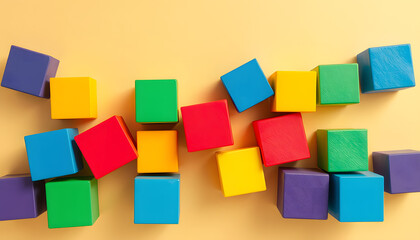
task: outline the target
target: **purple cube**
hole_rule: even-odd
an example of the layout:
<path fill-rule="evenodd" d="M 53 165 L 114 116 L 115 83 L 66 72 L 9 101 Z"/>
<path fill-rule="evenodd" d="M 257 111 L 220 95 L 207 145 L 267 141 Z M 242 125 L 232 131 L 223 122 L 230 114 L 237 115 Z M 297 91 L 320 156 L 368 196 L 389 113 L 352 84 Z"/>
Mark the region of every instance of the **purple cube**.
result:
<path fill-rule="evenodd" d="M 392 194 L 397 193 L 420 192 L 420 151 L 410 150 L 398 150 L 394 151 L 389 151 L 373 152 L 372 156 L 373 160 L 373 164 L 374 172 L 383 176 L 384 178 L 384 187 L 385 191 Z"/>
<path fill-rule="evenodd" d="M 30 218 L 34 218 L 43 213 L 46 209 L 45 185 L 44 181 L 32 182 L 30 174 L 22 174 L 20 175 L 7 175 L 0 178 L 0 220 L 9 220 Z"/>
<path fill-rule="evenodd" d="M 50 89 L 49 84 L 50 78 L 55 77 L 59 63 L 58 60 L 50 56 L 12 45 L 6 65 L 1 86 L 19 91 L 36 96 L 46 98 L 50 98 Z"/>
<path fill-rule="evenodd" d="M 279 210 L 284 218 L 311 219 L 322 219 L 324 220 L 328 218 L 328 204 L 329 182 L 329 175 L 326 173 L 318 169 L 309 169 L 285 168 L 279 167 L 278 186 L 278 195 L 277 206 Z"/>

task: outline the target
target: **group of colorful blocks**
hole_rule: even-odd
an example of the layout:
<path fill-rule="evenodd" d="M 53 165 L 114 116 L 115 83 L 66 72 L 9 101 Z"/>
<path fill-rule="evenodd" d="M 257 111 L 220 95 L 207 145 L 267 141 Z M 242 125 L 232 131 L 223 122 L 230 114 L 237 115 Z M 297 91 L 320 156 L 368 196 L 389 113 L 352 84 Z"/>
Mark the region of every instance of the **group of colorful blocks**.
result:
<path fill-rule="evenodd" d="M 180 178 L 178 164 L 177 130 L 137 131 L 137 146 L 121 116 L 114 116 L 80 134 L 77 129 L 66 129 L 26 136 L 25 140 L 31 176 L 7 176 L 0 179 L 0 220 L 36 217 L 45 210 L 45 191 L 49 228 L 92 225 L 99 216 L 97 180 L 137 158 L 137 170 L 140 175 L 135 178 L 134 223 L 179 223 Z M 222 81 L 239 113 L 274 95 L 272 112 L 291 112 L 272 118 L 254 121 L 253 126 L 258 146 L 216 153 L 221 187 L 225 197 L 267 190 L 262 163 L 267 167 L 310 158 L 301 112 L 315 112 L 317 106 L 359 103 L 359 73 L 362 93 L 398 90 L 415 86 L 410 45 L 399 45 L 369 49 L 358 55 L 358 64 L 320 65 L 312 71 L 301 72 L 281 71 L 275 72 L 268 80 L 255 59 L 222 76 Z M 385 190 L 391 193 L 417 191 L 420 185 L 415 175 L 420 167 L 420 153 L 408 151 L 374 153 L 374 169 L 379 175 L 368 171 L 367 129 L 329 129 L 317 131 L 318 153 L 318 165 L 323 171 L 316 169 L 279 168 L 278 207 L 284 218 L 326 219 L 329 212 L 340 221 L 383 221 L 383 193 L 385 176 Z M 51 118 L 56 119 L 97 118 L 96 81 L 90 78 L 55 78 L 59 60 L 12 45 L 1 86 L 38 96 L 48 98 L 51 92 Z M 181 107 L 181 112 L 188 151 L 191 152 L 234 145 L 227 100 L 204 103 Z M 162 80 L 139 80 L 135 81 L 136 99 L 136 121 L 145 124 L 178 122 L 177 80 L 172 79 Z M 54 179 L 43 184 L 45 180 L 77 173 L 83 166 L 83 157 L 95 177 L 71 177 Z M 401 169 L 410 173 L 400 176 Z M 416 184 L 407 182 L 416 178 Z"/>

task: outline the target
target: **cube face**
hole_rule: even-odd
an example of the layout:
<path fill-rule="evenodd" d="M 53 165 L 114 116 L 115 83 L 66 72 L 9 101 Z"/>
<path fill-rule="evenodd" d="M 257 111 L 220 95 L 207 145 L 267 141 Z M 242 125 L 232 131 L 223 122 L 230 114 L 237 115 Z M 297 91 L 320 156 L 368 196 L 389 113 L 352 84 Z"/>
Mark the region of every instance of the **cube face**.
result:
<path fill-rule="evenodd" d="M 400 45 L 388 46 L 370 48 L 357 55 L 357 59 L 359 66 L 361 87 L 362 93 L 368 93 L 393 91 L 415 86 L 415 82 L 413 66 L 411 52 L 411 48 L 410 44 L 404 44 Z"/>
<path fill-rule="evenodd" d="M 328 219 L 328 202 L 329 180 L 329 175 L 317 169 L 279 168 L 278 189 L 278 197 L 277 206 L 284 218 L 315 219 Z"/>
<path fill-rule="evenodd" d="M 274 95 L 274 93 L 258 63 L 256 59 L 254 59 L 241 66 L 222 76 L 221 79 L 228 92 L 232 99 L 238 111 L 241 112 Z"/>
<path fill-rule="evenodd" d="M 68 175 L 76 173 L 83 168 L 82 157 L 78 148 L 74 140 L 75 136 L 79 133 L 77 129 L 63 129 L 54 131 L 25 136 L 25 143 L 32 180 L 35 181 Z"/>
<path fill-rule="evenodd" d="M 97 180 L 92 177 L 80 177 L 78 178 L 67 178 L 59 179 L 48 182 L 45 184 L 47 201 L 48 221 L 48 228 L 54 228 L 74 227 L 83 226 L 89 226 L 93 224 L 99 216 L 98 189 Z"/>
<path fill-rule="evenodd" d="M 142 123 L 171 123 L 178 122 L 178 110 L 177 87 L 177 80 L 173 79 L 166 80 L 136 80 L 135 84 L 136 98 L 136 121 Z"/>
<path fill-rule="evenodd" d="M 310 154 L 309 149 L 301 115 L 300 113 L 291 113 L 282 116 L 255 121 L 253 123 L 255 135 L 262 154 L 263 160 L 265 166 L 271 166 L 285 163 L 305 159 L 310 158 Z"/>
<path fill-rule="evenodd" d="M 413 150 L 398 150 L 392 151 L 373 152 L 372 156 L 374 172 L 383 176 L 385 184 L 385 191 L 392 194 L 397 193 L 420 192 L 420 176 L 418 173 L 420 170 L 420 152 Z"/>
<path fill-rule="evenodd" d="M 250 193 L 262 191 L 266 191 L 266 186 L 264 174 L 261 162 L 260 151 L 258 147 L 254 147 L 250 148 L 247 148 L 230 151 L 220 152 L 216 154 L 217 158 L 220 180 L 223 192 L 225 197 L 240 195 Z"/>
<path fill-rule="evenodd" d="M 273 74 L 273 78 L 275 94 L 272 109 L 273 112 L 312 112 L 316 111 L 316 72 L 312 71 L 279 71 Z"/>
<path fill-rule="evenodd" d="M 142 174 L 135 178 L 134 212 L 134 224 L 179 224 L 180 202 L 180 197 L 179 193 L 180 189 L 180 174 Z"/>
<path fill-rule="evenodd" d="M 200 104 L 183 107 L 181 109 L 188 152 L 198 151 L 226 146 L 233 145 L 233 139 L 227 103 L 227 100 L 222 100 Z"/>
<path fill-rule="evenodd" d="M 330 179 L 329 209 L 329 213 L 341 222 L 379 222 L 383 221 L 384 209 L 384 181 L 383 177 L 377 174 L 369 172 L 357 172 L 355 173 L 331 174 Z"/>
<path fill-rule="evenodd" d="M 317 132 L 318 166 L 322 169 L 328 172 L 338 172 L 361 171 L 368 171 L 368 156 L 367 129 L 319 129 Z"/>
<path fill-rule="evenodd" d="M 314 69 L 317 72 L 318 76 L 317 104 L 322 105 L 352 104 L 360 102 L 359 77 L 358 68 L 358 64 L 337 64 L 333 65 L 321 65 Z"/>
<path fill-rule="evenodd" d="M 44 181 L 32 182 L 30 174 L 21 174 L 19 175 L 7 175 L 0 178 L 0 221 L 5 220 L 12 220 L 19 219 L 34 218 L 46 211 L 45 198 L 45 188 Z"/>
<path fill-rule="evenodd" d="M 47 55 L 39 53 L 12 45 L 10 51 L 2 81 L 1 86 L 5 87 L 43 98 L 49 98 L 50 94 L 49 81 L 50 77 L 55 77 L 56 72 L 59 64 L 58 60 Z"/>
<path fill-rule="evenodd" d="M 174 172 L 178 172 L 178 148 L 177 135 L 178 135 L 176 130 L 169 130 L 167 131 L 138 131 L 137 134 L 138 154 L 137 171 L 139 173 L 153 173 Z"/>
<path fill-rule="evenodd" d="M 102 177 L 135 159 L 138 157 L 133 139 L 124 121 L 121 116 L 114 116 L 75 137 L 75 140 L 87 162 L 96 179 L 98 179 Z"/>
<path fill-rule="evenodd" d="M 72 78 L 51 78 L 50 82 L 51 92 L 51 119 L 69 119 L 92 118 L 97 118 L 97 101 L 96 80 L 88 77 L 74 77 Z"/>

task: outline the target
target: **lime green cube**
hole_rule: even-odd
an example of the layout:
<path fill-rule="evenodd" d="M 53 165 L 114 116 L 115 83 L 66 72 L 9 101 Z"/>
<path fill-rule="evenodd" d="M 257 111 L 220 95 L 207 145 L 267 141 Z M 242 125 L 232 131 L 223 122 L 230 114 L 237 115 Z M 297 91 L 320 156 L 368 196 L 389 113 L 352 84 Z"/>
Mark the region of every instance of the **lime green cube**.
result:
<path fill-rule="evenodd" d="M 317 131 L 317 141 L 318 167 L 328 172 L 339 172 L 362 171 L 368 171 L 368 150 L 367 129 L 321 129 Z"/>
<path fill-rule="evenodd" d="M 313 70 L 317 72 L 317 77 L 318 81 L 317 86 L 317 105 L 333 105 L 354 104 L 360 102 L 360 96 L 359 79 L 358 64 L 354 63 L 352 64 L 320 65 Z"/>
<path fill-rule="evenodd" d="M 136 121 L 140 123 L 174 123 L 178 122 L 178 110 L 177 87 L 177 80 L 173 79 L 168 79 L 164 80 L 135 80 L 136 116 Z"/>
<path fill-rule="evenodd" d="M 59 228 L 70 227 L 89 226 L 93 224 L 99 216 L 98 189 L 98 185 L 97 180 L 92 177 L 79 177 L 77 178 L 68 178 L 56 179 L 46 183 L 46 197 L 47 203 L 48 225 L 49 228 Z"/>

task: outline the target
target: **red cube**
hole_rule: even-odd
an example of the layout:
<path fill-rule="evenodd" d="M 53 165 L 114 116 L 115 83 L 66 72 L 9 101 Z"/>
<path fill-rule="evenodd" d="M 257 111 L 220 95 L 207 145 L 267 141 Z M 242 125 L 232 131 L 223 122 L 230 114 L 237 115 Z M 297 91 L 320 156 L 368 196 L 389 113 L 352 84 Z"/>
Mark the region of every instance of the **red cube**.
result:
<path fill-rule="evenodd" d="M 227 103 L 227 100 L 222 100 L 200 104 L 183 107 L 181 109 L 188 152 L 191 152 L 214 148 L 233 145 L 233 139 Z"/>
<path fill-rule="evenodd" d="M 138 157 L 134 141 L 122 117 L 120 116 L 114 116 L 76 136 L 75 140 L 92 172 L 95 178 L 98 179 L 115 170 L 135 159 Z"/>
<path fill-rule="evenodd" d="M 310 154 L 301 114 L 299 113 L 292 113 L 277 117 L 255 121 L 253 123 L 254 131 L 262 154 L 263 160 L 265 166 L 271 166 L 285 163 L 305 159 L 310 158 Z"/>

